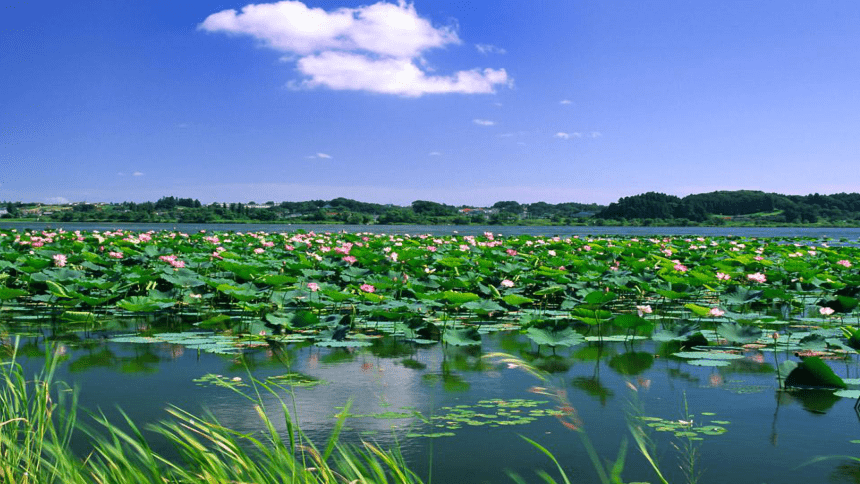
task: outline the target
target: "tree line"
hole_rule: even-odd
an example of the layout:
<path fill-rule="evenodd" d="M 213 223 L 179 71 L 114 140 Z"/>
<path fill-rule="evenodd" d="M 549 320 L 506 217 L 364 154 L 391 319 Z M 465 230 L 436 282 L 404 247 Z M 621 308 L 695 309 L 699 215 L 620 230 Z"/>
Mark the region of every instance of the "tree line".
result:
<path fill-rule="evenodd" d="M 366 224 L 469 224 L 642 225 L 793 225 L 797 224 L 860 225 L 860 193 L 789 195 L 748 190 L 736 190 L 694 194 L 683 197 L 654 192 L 625 197 L 607 206 L 597 204 L 500 201 L 488 207 L 455 206 L 427 200 L 417 200 L 406 206 L 362 202 L 345 198 L 291 202 L 210 203 L 205 205 L 196 199 L 167 196 L 154 202 L 80 203 L 61 205 L 46 205 L 16 202 L 0 202 L 1 217 L 8 218 L 63 222 L 86 222 L 90 221 L 198 223 L 263 222 Z"/>
<path fill-rule="evenodd" d="M 860 219 L 860 193 L 840 193 L 829 195 L 812 194 L 808 195 L 787 195 L 747 190 L 721 191 L 690 195 L 682 197 L 653 192 L 621 198 L 598 213 L 596 217 L 605 221 L 613 220 L 621 222 L 632 220 L 675 221 L 720 225 L 724 223 L 754 220 L 761 223 L 806 224 L 826 223 L 831 224 L 856 224 Z"/>

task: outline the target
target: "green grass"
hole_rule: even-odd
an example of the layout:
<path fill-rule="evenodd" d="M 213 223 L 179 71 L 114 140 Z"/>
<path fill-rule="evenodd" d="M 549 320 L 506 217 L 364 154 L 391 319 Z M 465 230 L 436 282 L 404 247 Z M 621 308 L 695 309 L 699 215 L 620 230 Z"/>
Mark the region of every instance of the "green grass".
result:
<path fill-rule="evenodd" d="M 75 392 L 54 378 L 58 359 L 49 356 L 42 371 L 28 380 L 15 354 L 0 365 L 0 482 L 22 484 L 51 484 L 244 483 L 421 483 L 421 479 L 407 468 L 399 452 L 383 450 L 368 442 L 358 446 L 343 445 L 337 439 L 346 417 L 338 421 L 330 439 L 320 449 L 294 425 L 286 403 L 282 399 L 278 409 L 266 409 L 259 397 L 251 403 L 256 411 L 262 431 L 252 434 L 241 434 L 222 425 L 212 416 L 197 416 L 177 408 L 167 409 L 172 418 L 147 428 L 165 438 L 176 448 L 178 457 L 169 459 L 151 448 L 142 430 L 126 416 L 122 425 L 109 421 L 102 415 L 94 415 L 95 425 L 82 425 L 77 418 L 78 405 Z M 71 448 L 73 434 L 76 439 L 84 437 L 92 444 L 86 455 L 76 455 Z M 269 415 L 274 410 L 285 420 L 288 437 L 282 437 Z M 260 389 L 276 394 L 275 389 L 256 381 Z"/>

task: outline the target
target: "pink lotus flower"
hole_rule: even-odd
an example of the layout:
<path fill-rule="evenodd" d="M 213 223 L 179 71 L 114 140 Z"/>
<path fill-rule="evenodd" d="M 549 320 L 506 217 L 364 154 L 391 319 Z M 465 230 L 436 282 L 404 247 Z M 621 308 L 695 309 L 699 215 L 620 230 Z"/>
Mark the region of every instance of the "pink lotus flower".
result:
<path fill-rule="evenodd" d="M 853 267 L 850 261 L 846 260 L 840 260 L 836 263 L 847 268 Z"/>
<path fill-rule="evenodd" d="M 122 252 L 110 251 L 109 252 L 109 256 L 116 259 L 122 259 L 124 256 Z"/>
<path fill-rule="evenodd" d="M 506 279 L 501 281 L 501 285 L 505 287 L 510 288 L 514 286 L 514 282 L 508 279 Z"/>
<path fill-rule="evenodd" d="M 67 258 L 65 255 L 61 254 L 56 254 L 51 258 L 53 258 L 55 266 L 59 267 L 63 267 L 65 266 L 67 262 Z"/>
<path fill-rule="evenodd" d="M 317 292 L 319 289 L 320 288 L 318 284 L 313 282 L 307 284 L 308 289 L 312 292 Z"/>
<path fill-rule="evenodd" d="M 646 314 L 651 314 L 653 311 L 650 305 L 638 305 L 636 306 L 639 317 L 643 317 L 645 313 Z"/>
<path fill-rule="evenodd" d="M 513 249 L 507 249 L 506 252 L 509 256 L 515 256 L 517 255 L 517 251 Z"/>
<path fill-rule="evenodd" d="M 711 308 L 708 314 L 713 317 L 720 317 L 724 315 L 725 311 L 721 310 L 720 308 L 714 307 L 715 308 Z"/>
<path fill-rule="evenodd" d="M 716 277 L 718 280 L 722 280 L 727 281 L 731 279 L 731 277 L 727 274 L 720 272 L 719 271 L 716 275 Z"/>
<path fill-rule="evenodd" d="M 829 307 L 821 307 L 819 310 L 820 314 L 827 316 L 834 314 L 835 310 Z"/>
<path fill-rule="evenodd" d="M 357 258 L 353 256 L 346 256 L 341 259 L 350 264 L 351 264 L 355 263 L 357 260 Z"/>
<path fill-rule="evenodd" d="M 376 289 L 373 285 L 367 284 L 363 284 L 360 286 L 360 290 L 369 293 L 373 293 L 377 290 Z"/>
<path fill-rule="evenodd" d="M 256 254 L 261 254 L 265 252 L 266 251 L 262 248 L 255 248 L 253 252 Z"/>
<path fill-rule="evenodd" d="M 673 267 L 674 270 L 681 272 L 685 272 L 688 270 L 687 266 L 684 265 L 680 263 L 676 263 Z"/>
<path fill-rule="evenodd" d="M 765 283 L 766 281 L 766 277 L 763 273 L 755 272 L 757 273 L 749 274 L 747 276 L 748 280 L 755 282 L 761 283 Z"/>

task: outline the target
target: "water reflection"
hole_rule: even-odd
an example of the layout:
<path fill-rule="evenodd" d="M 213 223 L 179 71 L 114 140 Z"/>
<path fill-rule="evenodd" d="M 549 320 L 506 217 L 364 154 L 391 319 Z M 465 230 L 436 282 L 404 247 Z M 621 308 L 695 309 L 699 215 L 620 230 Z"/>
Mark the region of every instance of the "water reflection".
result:
<path fill-rule="evenodd" d="M 239 388 L 253 397 L 249 375 L 266 382 L 292 371 L 325 382 L 311 387 L 275 388 L 275 394 L 261 391 L 262 404 L 281 434 L 287 431 L 282 402 L 305 433 L 317 442 L 325 442 L 341 409 L 351 401 L 344 439 L 351 442 L 369 439 L 383 446 L 401 445 L 405 456 L 420 468 L 433 447 L 435 478 L 456 483 L 452 469 L 491 465 L 499 456 L 486 455 L 484 464 L 468 463 L 476 448 L 508 448 L 511 466 L 529 471 L 546 463 L 517 445 L 517 432 L 535 437 L 561 460 L 588 467 L 581 450 L 559 422 L 547 412 L 558 410 L 558 401 L 534 389 L 550 386 L 517 368 L 487 360 L 484 355 L 503 350 L 541 370 L 561 389 L 568 389 L 569 412 L 583 422 L 601 456 L 615 454 L 626 429 L 626 410 L 633 390 L 647 415 L 668 421 L 680 419 L 684 401 L 700 419 L 703 412 L 714 414 L 710 419 L 728 422 L 726 434 L 706 438 L 702 452 L 738 461 L 739 472 L 760 473 L 764 458 L 748 464 L 741 458 L 752 449 L 779 449 L 766 473 L 770 481 L 816 480 L 813 471 L 799 470 L 796 475 L 782 470 L 786 461 L 798 462 L 813 457 L 802 441 L 804 434 L 819 437 L 814 454 L 841 454 L 859 425 L 851 402 L 826 391 L 780 391 L 770 359 L 755 351 L 723 368 L 696 367 L 670 356 L 676 344 L 638 343 L 632 348 L 621 343 L 586 343 L 552 353 L 538 351 L 524 335 L 505 333 L 482 335 L 482 346 L 421 346 L 393 338 L 379 339 L 366 348 L 323 348 L 306 343 L 276 344 L 231 356 L 212 355 L 166 343 L 145 345 L 107 343 L 103 338 L 40 333 L 19 345 L 19 356 L 41 362 L 47 348 L 61 341 L 68 358 L 60 372 L 80 383 L 87 408 L 120 406 L 140 425 L 165 418 L 163 409 L 171 404 L 194 411 L 205 405 L 223 424 L 240 432 L 257 432 L 262 427 L 253 403 L 228 388 L 194 383 L 206 374 L 222 374 L 226 379 L 239 378 L 249 386 Z M 670 448 L 673 435 L 655 435 L 664 448 Z M 406 435 L 452 434 L 437 440 Z M 642 463 L 631 457 L 630 472 Z M 846 477 L 851 467 L 831 473 Z M 844 375 L 857 364 L 845 362 Z M 433 420 L 444 415 L 449 421 Z"/>

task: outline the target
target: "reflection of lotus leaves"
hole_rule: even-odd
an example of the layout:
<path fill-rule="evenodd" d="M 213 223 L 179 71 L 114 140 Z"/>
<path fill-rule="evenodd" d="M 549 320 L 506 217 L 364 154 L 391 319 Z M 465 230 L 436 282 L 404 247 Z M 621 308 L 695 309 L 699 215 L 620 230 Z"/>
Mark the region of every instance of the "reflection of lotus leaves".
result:
<path fill-rule="evenodd" d="M 364 347 L 368 347 L 373 345 L 373 343 L 369 341 L 363 341 L 347 340 L 341 341 L 330 340 L 326 341 L 321 341 L 315 342 L 316 346 L 336 348 L 347 348 Z"/>
<path fill-rule="evenodd" d="M 618 355 L 611 358 L 608 363 L 609 367 L 623 375 L 637 375 L 648 369 L 652 366 L 654 358 L 651 353 L 643 352 L 630 352 Z"/>
<path fill-rule="evenodd" d="M 832 391 L 820 389 L 794 389 L 792 390 L 781 392 L 791 399 L 799 401 L 802 405 L 804 409 L 814 414 L 825 414 L 834 404 L 840 400 L 840 397 L 835 395 Z"/>
<path fill-rule="evenodd" d="M 650 339 L 646 336 L 640 335 L 609 335 L 605 336 L 586 336 L 584 340 L 591 342 L 603 341 L 604 342 L 624 342 L 638 340 L 645 340 Z"/>
<path fill-rule="evenodd" d="M 549 373 L 565 373 L 571 368 L 572 364 L 568 359 L 558 355 L 550 355 L 550 356 L 539 358 L 531 362 L 532 365 L 539 369 Z"/>

